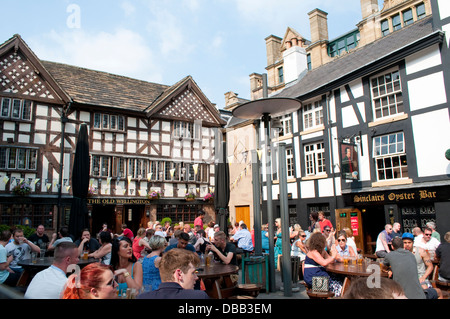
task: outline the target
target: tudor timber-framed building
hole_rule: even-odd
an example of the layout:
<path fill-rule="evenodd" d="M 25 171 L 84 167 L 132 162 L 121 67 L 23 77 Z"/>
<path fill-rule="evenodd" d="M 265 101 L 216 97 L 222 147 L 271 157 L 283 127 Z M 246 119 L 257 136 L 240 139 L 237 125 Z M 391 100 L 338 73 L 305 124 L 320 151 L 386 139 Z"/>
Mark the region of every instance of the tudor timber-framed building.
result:
<path fill-rule="evenodd" d="M 289 203 L 289 217 L 292 223 L 299 223 L 305 230 L 309 225 L 309 213 L 323 209 L 338 229 L 347 226 L 352 228 L 359 248 L 370 252 L 370 244 L 387 223 L 400 222 L 404 231 L 410 231 L 415 226 L 424 227 L 427 221 L 435 221 L 441 235 L 450 229 L 450 164 L 445 155 L 449 149 L 450 123 L 450 86 L 448 38 L 450 6 L 446 1 L 430 0 L 386 0 L 380 10 L 376 0 L 362 0 L 361 5 L 362 19 L 355 29 L 333 40 L 328 40 L 327 13 L 317 9 L 310 12 L 311 40 L 307 40 L 289 27 L 283 39 L 273 36 L 266 37 L 268 84 L 269 96 L 296 98 L 302 102 L 302 108 L 279 119 L 283 127 L 277 142 L 286 142 Z M 263 89 L 262 74 L 250 74 L 252 100 L 261 98 Z M 279 217 L 279 210 L 276 157 L 273 153 L 273 201 L 275 217 Z M 345 149 L 350 148 L 353 168 L 349 169 Z M 255 135 L 264 137 L 264 126 L 252 123 L 260 133 Z M 265 178 L 263 174 L 263 209 L 266 205 Z M 263 148 L 266 142 L 259 138 L 257 148 Z M 268 222 L 263 210 L 263 222 Z"/>
<path fill-rule="evenodd" d="M 90 174 L 92 195 L 88 200 L 88 209 L 90 213 L 91 231 L 96 234 L 105 221 L 114 232 L 120 232 L 121 224 L 125 223 L 135 232 L 140 227 L 147 227 L 147 222 L 169 217 L 175 222 L 193 222 L 200 208 L 208 212 L 205 221 L 215 218 L 214 206 L 206 204 L 201 198 L 214 189 L 215 151 L 221 127 L 225 124 L 216 108 L 202 92 L 192 77 L 188 76 L 172 86 L 146 82 L 121 76 L 53 62 L 42 61 L 36 56 L 19 35 L 15 35 L 0 46 L 0 224 L 36 226 L 42 224 L 50 231 L 68 223 L 71 201 L 71 173 L 79 124 L 88 123 L 91 169 Z M 28 196 L 13 195 L 13 187 L 25 181 L 32 189 Z M 162 191 L 162 197 L 155 201 L 146 197 L 152 191 Z M 196 201 L 188 202 L 183 198 L 187 192 L 194 192 L 197 196 Z"/>

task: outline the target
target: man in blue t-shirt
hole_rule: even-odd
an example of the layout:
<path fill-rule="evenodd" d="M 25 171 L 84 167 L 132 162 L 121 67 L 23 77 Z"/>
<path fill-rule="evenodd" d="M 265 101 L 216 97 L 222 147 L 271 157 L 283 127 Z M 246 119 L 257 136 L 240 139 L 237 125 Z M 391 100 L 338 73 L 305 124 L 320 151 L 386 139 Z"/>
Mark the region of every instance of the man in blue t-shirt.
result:
<path fill-rule="evenodd" d="M 184 232 L 179 233 L 178 242 L 175 244 L 170 245 L 166 247 L 165 252 L 166 252 L 174 248 L 177 248 L 189 250 L 195 253 L 196 251 L 193 245 L 189 244 L 189 234 Z"/>
<path fill-rule="evenodd" d="M 249 252 L 253 251 L 253 244 L 251 235 L 250 230 L 249 232 L 245 223 L 242 223 L 239 227 L 239 229 L 231 238 L 232 241 L 237 242 L 237 246 L 245 252 Z"/>

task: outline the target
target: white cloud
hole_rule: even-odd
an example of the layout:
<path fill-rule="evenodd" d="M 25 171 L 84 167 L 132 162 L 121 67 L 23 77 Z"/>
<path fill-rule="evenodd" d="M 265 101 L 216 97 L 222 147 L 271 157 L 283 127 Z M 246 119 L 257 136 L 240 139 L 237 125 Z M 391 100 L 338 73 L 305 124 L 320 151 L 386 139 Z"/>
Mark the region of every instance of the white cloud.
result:
<path fill-rule="evenodd" d="M 34 51 L 40 59 L 70 64 L 78 66 L 132 77 L 149 81 L 160 82 L 162 78 L 162 74 L 158 65 L 154 62 L 152 50 L 147 46 L 143 38 L 138 34 L 132 31 L 125 29 L 118 29 L 112 32 L 87 33 L 82 29 L 80 30 L 59 33 L 54 31 L 29 41 Z"/>
<path fill-rule="evenodd" d="M 125 1 L 121 3 L 120 7 L 123 9 L 125 16 L 129 17 L 135 13 L 136 9 L 133 5 L 133 4 L 128 1 Z"/>

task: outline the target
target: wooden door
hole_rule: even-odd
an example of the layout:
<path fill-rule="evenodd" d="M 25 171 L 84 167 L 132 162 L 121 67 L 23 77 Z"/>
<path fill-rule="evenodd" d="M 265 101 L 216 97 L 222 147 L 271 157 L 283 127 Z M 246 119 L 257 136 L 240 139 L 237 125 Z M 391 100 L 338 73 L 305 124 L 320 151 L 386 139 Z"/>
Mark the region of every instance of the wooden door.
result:
<path fill-rule="evenodd" d="M 246 205 L 248 206 L 237 206 L 235 207 L 236 211 L 236 222 L 238 222 L 242 220 L 246 224 L 249 231 L 251 230 L 250 219 L 250 206 Z"/>
<path fill-rule="evenodd" d="M 349 228 L 352 230 L 354 239 L 356 244 L 357 248 L 361 249 L 361 253 L 365 253 L 364 249 L 364 240 L 363 242 L 364 237 L 362 219 L 360 210 L 355 208 L 351 208 L 347 209 L 335 209 L 336 226 L 336 230 L 337 230 L 336 234 L 344 228 Z"/>

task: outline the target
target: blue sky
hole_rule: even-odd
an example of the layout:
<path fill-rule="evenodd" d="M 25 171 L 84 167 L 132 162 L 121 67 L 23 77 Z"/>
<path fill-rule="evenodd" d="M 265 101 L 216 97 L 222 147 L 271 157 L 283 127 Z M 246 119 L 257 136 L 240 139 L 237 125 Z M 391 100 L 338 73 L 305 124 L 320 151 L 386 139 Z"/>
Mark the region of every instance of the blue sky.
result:
<path fill-rule="evenodd" d="M 361 17 L 360 0 L 108 0 L 48 0 L 44 1 L 28 0 L 1 0 L 2 14 L 0 25 L 0 44 L 19 33 L 40 59 L 64 63 L 122 75 L 157 83 L 171 85 L 190 74 L 209 99 L 220 108 L 224 108 L 224 93 L 233 91 L 243 98 L 250 99 L 249 74 L 254 73 L 264 73 L 266 64 L 265 38 L 272 34 L 283 38 L 288 26 L 310 40 L 309 19 L 307 13 L 316 8 L 328 13 L 329 38 L 332 39 L 355 28 Z"/>

